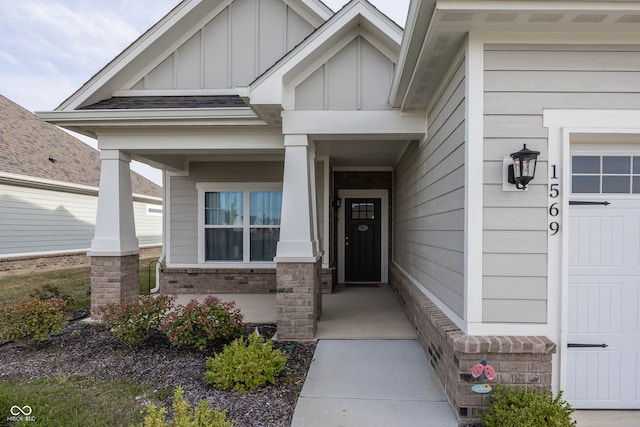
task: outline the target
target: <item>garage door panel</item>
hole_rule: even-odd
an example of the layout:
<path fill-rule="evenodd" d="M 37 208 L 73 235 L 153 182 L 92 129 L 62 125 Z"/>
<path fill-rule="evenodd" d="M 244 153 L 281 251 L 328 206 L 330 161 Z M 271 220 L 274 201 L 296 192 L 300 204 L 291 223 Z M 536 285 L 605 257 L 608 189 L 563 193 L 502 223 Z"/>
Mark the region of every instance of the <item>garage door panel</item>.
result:
<path fill-rule="evenodd" d="M 578 406 L 584 407 L 588 405 L 586 402 L 620 400 L 620 368 L 621 356 L 620 352 L 589 350 L 570 352 L 568 358 L 568 384 L 566 397 Z"/>
<path fill-rule="evenodd" d="M 624 217 L 597 217 L 583 216 L 571 218 L 570 228 L 578 231 L 573 233 L 570 242 L 570 266 L 584 266 L 593 267 L 619 266 L 623 264 L 624 235 Z"/>
<path fill-rule="evenodd" d="M 598 334 L 621 333 L 621 315 L 619 307 L 622 303 L 622 285 L 618 283 L 582 283 L 569 285 L 569 311 L 571 315 L 569 321 L 569 334 Z"/>
<path fill-rule="evenodd" d="M 606 344 L 607 348 L 593 347 L 569 347 L 566 351 L 566 372 L 565 397 L 577 408 L 610 409 L 640 409 L 640 401 L 640 271 L 640 200 L 630 198 L 608 200 L 611 204 L 598 206 L 572 206 L 570 210 L 569 236 L 568 343 L 574 344 L 597 345 Z"/>

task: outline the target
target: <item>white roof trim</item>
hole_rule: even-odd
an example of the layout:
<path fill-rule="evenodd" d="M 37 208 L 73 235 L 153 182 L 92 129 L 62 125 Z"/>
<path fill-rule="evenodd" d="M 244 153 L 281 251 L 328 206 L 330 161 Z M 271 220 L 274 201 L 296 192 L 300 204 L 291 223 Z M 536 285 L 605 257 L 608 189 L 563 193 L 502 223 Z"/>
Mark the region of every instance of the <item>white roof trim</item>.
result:
<path fill-rule="evenodd" d="M 11 173 L 0 172 L 0 183 L 12 184 L 57 191 L 61 191 L 94 196 L 98 196 L 99 187 L 90 186 L 86 185 L 68 182 Z M 162 198 L 154 196 L 133 193 L 133 197 L 135 201 L 141 201 L 158 204 L 162 204 Z"/>

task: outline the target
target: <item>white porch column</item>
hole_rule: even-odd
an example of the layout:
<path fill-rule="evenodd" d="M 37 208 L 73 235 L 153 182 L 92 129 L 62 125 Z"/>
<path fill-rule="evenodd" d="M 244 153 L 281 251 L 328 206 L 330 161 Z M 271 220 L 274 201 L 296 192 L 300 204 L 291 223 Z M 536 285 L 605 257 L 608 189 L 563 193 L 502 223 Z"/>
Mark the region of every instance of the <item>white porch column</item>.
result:
<path fill-rule="evenodd" d="M 130 156 L 118 150 L 104 150 L 100 152 L 101 162 L 100 188 L 99 193 L 95 232 L 91 247 L 91 256 L 119 256 L 130 255 L 139 253 L 139 246 L 135 231 L 132 192 L 130 173 Z"/>
<path fill-rule="evenodd" d="M 277 248 L 276 262 L 316 262 L 320 255 L 318 238 L 315 181 L 315 148 L 306 135 L 285 135 L 285 157 L 282 210 L 280 237 Z"/>
<path fill-rule="evenodd" d="M 321 253 L 319 249 L 316 202 L 315 157 L 315 148 L 306 135 L 285 135 L 285 157 L 282 210 L 280 234 L 275 260 L 277 264 L 276 274 L 277 290 L 277 326 L 279 339 L 288 340 L 305 340 L 314 338 L 318 320 L 321 314 Z"/>
<path fill-rule="evenodd" d="M 102 308 L 108 303 L 119 303 L 136 299 L 139 294 L 139 246 L 135 231 L 133 203 L 129 163 L 131 159 L 127 154 L 117 150 L 102 150 L 101 155 L 101 171 L 95 231 L 89 255 L 91 259 L 91 317 L 96 320 L 100 319 Z"/>

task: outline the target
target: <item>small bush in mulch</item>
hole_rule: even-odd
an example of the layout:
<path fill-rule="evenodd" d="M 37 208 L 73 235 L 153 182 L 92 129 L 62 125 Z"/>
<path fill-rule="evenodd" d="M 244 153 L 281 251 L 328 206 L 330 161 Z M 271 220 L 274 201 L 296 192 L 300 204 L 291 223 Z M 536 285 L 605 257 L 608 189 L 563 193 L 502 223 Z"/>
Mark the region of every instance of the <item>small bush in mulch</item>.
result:
<path fill-rule="evenodd" d="M 32 298 L 15 304 L 7 306 L 0 307 L 0 342 L 9 341 L 26 340 L 37 341 L 41 342 L 47 340 L 51 334 L 59 333 L 67 321 L 67 316 L 65 310 L 67 303 L 64 299 L 58 298 L 42 299 Z"/>
<path fill-rule="evenodd" d="M 159 325 L 173 305 L 174 298 L 166 295 L 159 295 L 157 296 L 144 296 L 134 301 L 119 303 L 111 303 L 106 305 L 102 311 L 102 320 L 105 325 L 110 328 L 114 336 L 119 339 L 130 344 L 139 344 L 157 329 Z"/>
<path fill-rule="evenodd" d="M 159 325 L 159 330 L 163 332 L 174 346 L 179 346 L 193 347 L 202 350 L 220 343 L 226 343 L 237 337 L 241 336 L 244 332 L 243 317 L 239 309 L 235 307 L 235 303 L 230 301 L 224 302 L 213 296 L 209 296 L 201 303 L 193 299 L 186 305 L 178 305 L 162 319 Z"/>
<path fill-rule="evenodd" d="M 205 381 L 221 390 L 231 390 L 241 392 L 252 391 L 268 383 L 275 384 L 277 378 L 285 367 L 287 358 L 280 350 L 274 349 L 272 340 L 265 341 L 258 333 L 253 333 L 246 339 L 242 337 L 225 346 L 223 351 L 213 357 L 208 357 L 206 363 L 208 368 L 205 374 Z"/>
<path fill-rule="evenodd" d="M 184 399 L 184 389 L 181 387 L 177 387 L 174 394 L 173 409 L 173 422 L 167 422 L 167 409 L 163 407 L 159 408 L 154 405 L 149 405 L 146 410 L 144 421 L 139 427 L 170 427 L 174 426 L 179 427 L 233 427 L 234 421 L 227 421 L 226 415 L 226 411 L 220 411 L 216 408 L 212 410 L 209 407 L 209 403 L 203 399 L 195 409 L 191 409 L 188 403 Z"/>
<path fill-rule="evenodd" d="M 498 385 L 489 400 L 488 411 L 480 417 L 484 427 L 518 426 L 523 427 L 569 427 L 577 425 L 570 416 L 574 411 L 570 404 L 562 399 L 562 391 L 555 398 L 551 392 L 540 393 L 535 390 L 528 390 L 524 387 L 516 388 Z"/>

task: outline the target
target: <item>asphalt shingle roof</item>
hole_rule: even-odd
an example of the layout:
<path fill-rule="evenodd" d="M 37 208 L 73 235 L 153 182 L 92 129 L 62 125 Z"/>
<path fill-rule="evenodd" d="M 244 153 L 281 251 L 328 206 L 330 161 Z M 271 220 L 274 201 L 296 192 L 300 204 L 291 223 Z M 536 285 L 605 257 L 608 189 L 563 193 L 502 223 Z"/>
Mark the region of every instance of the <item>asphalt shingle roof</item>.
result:
<path fill-rule="evenodd" d="M 100 159 L 98 151 L 55 126 L 41 120 L 32 113 L 0 94 L 0 172 L 16 174 L 95 187 L 99 187 L 100 173 Z M 133 193 L 148 196 L 162 197 L 161 187 L 132 171 L 131 176 Z"/>
<path fill-rule="evenodd" d="M 188 108 L 228 108 L 247 107 L 244 101 L 237 95 L 228 95 L 222 96 L 219 95 L 215 96 L 148 96 L 126 97 L 112 97 L 90 105 L 79 108 L 83 110 L 108 109 L 165 109 Z"/>

